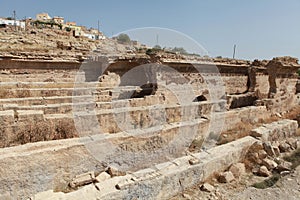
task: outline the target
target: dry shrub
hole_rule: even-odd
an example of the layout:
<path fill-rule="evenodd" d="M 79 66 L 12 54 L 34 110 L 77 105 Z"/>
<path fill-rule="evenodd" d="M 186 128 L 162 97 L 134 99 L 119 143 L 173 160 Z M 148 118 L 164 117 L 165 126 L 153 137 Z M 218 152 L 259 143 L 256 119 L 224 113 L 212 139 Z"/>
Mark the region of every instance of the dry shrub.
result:
<path fill-rule="evenodd" d="M 4 148 L 8 146 L 8 142 L 9 142 L 8 138 L 8 134 L 11 130 L 10 129 L 12 128 L 8 127 L 0 126 L 0 148 Z"/>
<path fill-rule="evenodd" d="M 30 97 L 30 91 L 28 90 L 16 90 L 16 98 L 23 98 Z"/>
<path fill-rule="evenodd" d="M 55 79 L 51 77 L 52 78 L 48 78 L 43 81 L 45 82 L 55 82 Z"/>
<path fill-rule="evenodd" d="M 44 121 L 40 121 L 36 122 L 32 121 L 25 124 L 23 123 L 19 123 L 15 130 L 16 132 L 17 138 L 12 142 L 17 144 L 16 145 L 24 144 L 28 143 L 32 143 L 41 141 L 45 141 L 52 140 L 53 138 L 53 130 L 51 124 L 51 123 Z"/>
<path fill-rule="evenodd" d="M 78 135 L 73 121 L 61 120 L 55 125 L 55 139 L 62 139 L 69 138 L 78 137 Z"/>
<path fill-rule="evenodd" d="M 48 121 L 40 121 L 36 122 L 32 121 L 30 122 L 26 122 L 26 124 L 22 123 L 20 123 L 14 127 L 14 130 L 12 130 L 13 135 L 17 135 L 15 137 L 11 139 L 11 140 L 7 146 L 13 146 L 20 145 L 28 143 L 32 143 L 42 141 L 46 141 L 64 139 L 77 137 L 77 135 L 75 127 L 73 123 L 71 123 L 64 121 L 60 121 L 56 124 L 53 123 Z"/>
<path fill-rule="evenodd" d="M 221 133 L 221 134 L 218 140 L 218 145 L 220 145 L 228 143 L 244 137 L 249 135 L 251 130 L 255 127 L 256 127 L 256 125 L 252 125 L 248 123 L 239 123 L 238 125 L 237 123 L 235 128 Z"/>

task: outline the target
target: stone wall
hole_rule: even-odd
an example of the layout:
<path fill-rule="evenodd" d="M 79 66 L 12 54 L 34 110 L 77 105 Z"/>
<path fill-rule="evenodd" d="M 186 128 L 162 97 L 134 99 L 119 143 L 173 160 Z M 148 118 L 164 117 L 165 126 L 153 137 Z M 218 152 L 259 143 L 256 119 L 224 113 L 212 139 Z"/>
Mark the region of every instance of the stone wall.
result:
<path fill-rule="evenodd" d="M 81 63 L 80 62 L 60 61 L 30 61 L 3 59 L 4 60 L 0 60 L 0 69 L 15 69 L 22 70 L 26 69 L 45 70 L 60 70 L 64 69 L 71 70 L 78 70 L 81 65 Z"/>

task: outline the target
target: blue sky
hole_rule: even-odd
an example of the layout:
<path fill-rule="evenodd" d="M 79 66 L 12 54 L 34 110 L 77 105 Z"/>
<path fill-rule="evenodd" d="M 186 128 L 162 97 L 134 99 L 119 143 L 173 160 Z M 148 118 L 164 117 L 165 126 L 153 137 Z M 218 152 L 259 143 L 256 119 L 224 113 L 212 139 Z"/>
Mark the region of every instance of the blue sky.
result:
<path fill-rule="evenodd" d="M 85 25 L 88 27 L 97 27 L 97 21 L 100 20 L 100 29 L 108 36 L 124 31 L 135 28 L 148 27 L 159 27 L 171 29 L 181 32 L 191 37 L 199 43 L 213 56 L 232 57 L 233 45 L 237 43 L 237 58 L 248 59 L 269 59 L 276 56 L 280 56 L 289 55 L 300 58 L 300 25 L 299 21 L 300 17 L 300 0 L 253 0 L 249 1 L 233 0 L 185 0 L 153 0 L 149 1 L 133 0 L 89 0 L 81 1 L 59 0 L 44 1 L 32 0 L 0 0 L 0 17 L 12 16 L 13 10 L 16 10 L 18 18 L 30 17 L 35 17 L 35 14 L 41 12 L 47 12 L 52 16 L 56 15 L 60 16 L 64 16 L 66 20 L 75 21 L 80 25 Z M 155 36 L 153 36 L 153 44 L 155 44 Z"/>

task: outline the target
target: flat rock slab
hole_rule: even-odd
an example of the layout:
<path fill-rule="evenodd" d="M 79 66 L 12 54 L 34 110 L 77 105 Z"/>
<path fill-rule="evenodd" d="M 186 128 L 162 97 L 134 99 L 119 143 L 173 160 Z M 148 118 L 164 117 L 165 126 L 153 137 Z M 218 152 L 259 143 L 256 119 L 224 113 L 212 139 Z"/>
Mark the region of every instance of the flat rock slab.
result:
<path fill-rule="evenodd" d="M 279 141 L 279 140 L 291 137 L 295 135 L 298 127 L 298 125 L 297 121 L 293 120 L 283 119 L 285 120 L 278 121 L 268 124 L 266 124 L 262 126 L 251 131 L 251 136 L 261 139 L 263 141 Z"/>

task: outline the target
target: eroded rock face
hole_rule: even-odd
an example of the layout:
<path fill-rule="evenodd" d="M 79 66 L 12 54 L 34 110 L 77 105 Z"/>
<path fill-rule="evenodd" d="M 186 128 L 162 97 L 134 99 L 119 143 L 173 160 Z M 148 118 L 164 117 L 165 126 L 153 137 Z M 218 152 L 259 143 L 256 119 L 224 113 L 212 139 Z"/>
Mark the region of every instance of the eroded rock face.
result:
<path fill-rule="evenodd" d="M 281 100 L 276 102 L 272 101 L 274 105 L 270 105 L 274 111 L 282 109 L 283 110 L 289 110 L 291 105 L 295 105 L 295 98 L 297 79 L 297 71 L 299 67 L 298 60 L 294 58 L 288 57 L 282 57 L 278 58 L 275 58 L 268 63 L 266 67 L 269 75 L 269 82 L 270 86 L 269 93 L 269 98 L 274 99 L 279 99 Z"/>
<path fill-rule="evenodd" d="M 270 124 L 266 124 L 262 126 L 251 131 L 251 136 L 258 138 L 259 138 L 263 141 L 277 141 L 295 136 L 298 128 L 298 124 L 297 121 L 293 120 L 283 120 L 275 122 L 274 122 Z"/>

